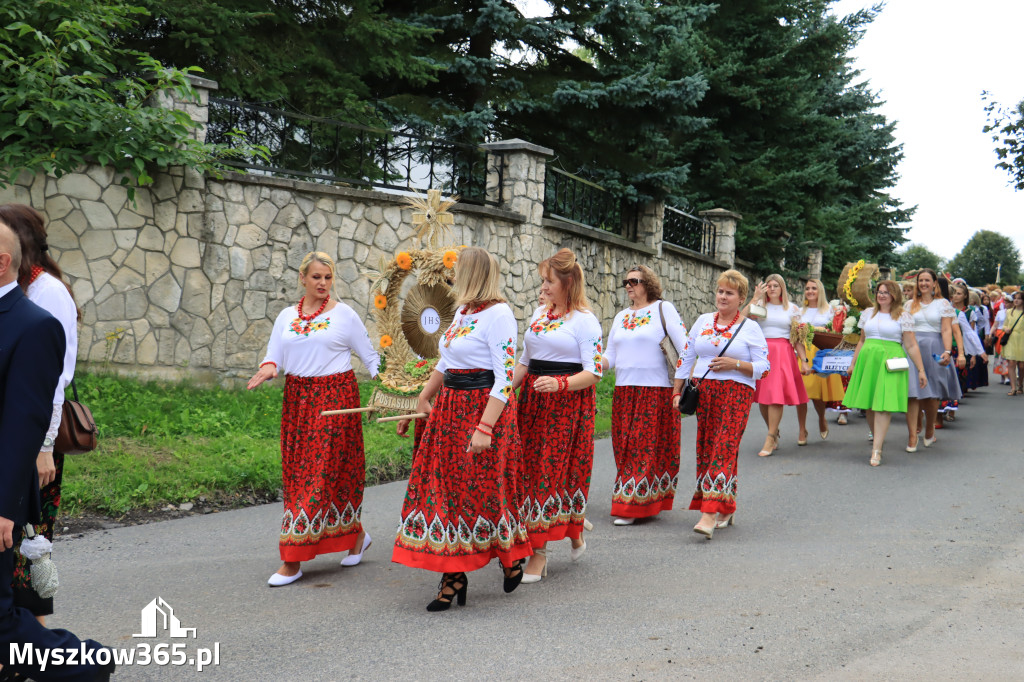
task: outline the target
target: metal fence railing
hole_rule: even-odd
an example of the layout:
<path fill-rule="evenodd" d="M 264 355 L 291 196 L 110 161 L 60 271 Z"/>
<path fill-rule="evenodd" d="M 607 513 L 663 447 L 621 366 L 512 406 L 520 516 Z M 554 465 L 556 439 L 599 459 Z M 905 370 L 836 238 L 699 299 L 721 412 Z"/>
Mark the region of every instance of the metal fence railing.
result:
<path fill-rule="evenodd" d="M 717 231 L 715 224 L 705 218 L 700 218 L 673 207 L 666 206 L 663 221 L 663 241 L 710 256 L 714 256 L 716 251 Z"/>
<path fill-rule="evenodd" d="M 488 201 L 486 197 L 488 152 L 481 147 L 402 130 L 375 128 L 328 118 L 316 117 L 266 106 L 210 97 L 207 141 L 235 147 L 241 139 L 231 131 L 241 131 L 247 144 L 263 146 L 269 153 L 269 160 L 256 157 L 231 161 L 231 165 L 252 171 L 355 186 L 402 190 L 438 188 L 449 194 L 458 194 L 464 203 L 499 204 L 501 197 Z M 495 171 L 501 174 L 503 165 L 500 158 Z"/>
<path fill-rule="evenodd" d="M 544 206 L 545 216 L 615 234 L 631 241 L 638 239 L 639 212 L 636 202 L 616 195 L 597 184 L 548 165 L 546 175 Z"/>

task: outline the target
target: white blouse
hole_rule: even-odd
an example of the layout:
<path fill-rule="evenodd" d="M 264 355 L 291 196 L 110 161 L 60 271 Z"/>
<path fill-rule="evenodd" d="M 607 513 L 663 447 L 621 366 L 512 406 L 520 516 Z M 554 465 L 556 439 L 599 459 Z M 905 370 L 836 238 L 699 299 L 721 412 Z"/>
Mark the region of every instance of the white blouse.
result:
<path fill-rule="evenodd" d="M 691 328 L 685 353 L 680 358 L 675 375 L 675 379 L 689 379 L 692 372 L 694 378 L 701 378 L 709 368 L 710 361 L 719 355 L 723 344 L 734 338 L 723 356 L 731 359 L 750 362 L 753 367 L 753 376 L 749 377 L 736 369 L 707 373 L 706 379 L 735 381 L 754 388 L 756 381 L 767 376 L 770 369 L 766 339 L 759 325 L 751 323 L 751 319 L 736 333 L 739 323 L 723 335 L 714 331 L 714 313 L 707 313 L 700 316 Z"/>
<path fill-rule="evenodd" d="M 928 304 L 922 304 L 917 312 L 912 314 L 914 321 L 914 333 L 941 333 L 941 319 L 946 318 L 952 319 L 956 317 L 956 313 L 951 303 L 943 298 L 935 298 Z M 904 304 L 904 309 L 910 312 L 913 301 L 909 301 Z"/>
<path fill-rule="evenodd" d="M 764 318 L 750 318 L 756 321 L 766 339 L 779 338 L 789 339 L 792 320 L 801 316 L 796 304 L 790 303 L 788 307 L 784 307 L 780 304 L 764 304 L 767 314 Z"/>
<path fill-rule="evenodd" d="M 297 306 L 290 306 L 281 311 L 275 321 L 264 362 L 273 362 L 279 370 L 291 375 L 306 377 L 328 376 L 352 370 L 351 354 L 355 351 L 370 374 L 376 377 L 378 370 L 379 358 L 371 343 L 365 326 L 354 310 L 344 303 L 338 302 L 335 307 L 308 321 L 299 319 Z"/>
<path fill-rule="evenodd" d="M 66 388 L 70 385 L 75 373 L 78 347 L 77 317 L 78 312 L 73 299 L 65 285 L 58 279 L 44 271 L 29 285 L 26 294 L 28 299 L 54 316 L 61 324 L 64 330 L 66 343 L 63 368 L 54 394 L 50 425 L 45 436 L 55 441 L 59 428 Z M 40 451 L 52 452 L 52 446 L 41 446 Z"/>
<path fill-rule="evenodd" d="M 547 318 L 547 307 L 541 307 L 535 310 L 524 336 L 523 349 L 519 362 L 528 366 L 531 360 L 538 360 L 582 364 L 584 370 L 601 377 L 603 347 L 601 326 L 596 316 L 589 311 L 577 310 L 566 316 L 553 320 Z"/>
<path fill-rule="evenodd" d="M 1005 308 L 1000 308 L 997 312 L 995 316 L 994 327 L 997 330 L 1001 330 L 1006 317 L 1006 312 Z"/>
<path fill-rule="evenodd" d="M 518 332 L 518 325 L 511 309 L 506 303 L 498 303 L 478 313 L 464 314 L 460 308 L 439 343 L 440 358 L 435 368 L 439 372 L 454 369 L 490 369 L 494 374 L 495 381 L 489 395 L 506 403 L 511 392 Z"/>
<path fill-rule="evenodd" d="M 890 314 L 877 314 L 875 308 L 867 308 L 861 315 L 858 321 L 857 326 L 864 331 L 865 339 L 872 339 L 890 341 L 902 344 L 903 338 L 903 332 L 914 332 L 914 319 L 907 311 L 901 312 L 897 320 L 893 320 Z"/>
<path fill-rule="evenodd" d="M 966 353 L 968 355 L 980 355 L 984 353 L 984 349 L 981 344 L 976 331 L 971 328 L 966 313 L 962 311 L 957 311 L 957 317 L 961 330 Z"/>
<path fill-rule="evenodd" d="M 827 312 L 822 312 L 816 308 L 809 308 L 800 315 L 800 323 L 805 323 L 815 327 L 824 327 L 832 321 L 834 316 L 830 308 Z"/>
<path fill-rule="evenodd" d="M 627 309 L 619 312 L 614 318 L 608 337 L 606 357 L 610 368 L 615 369 L 615 382 L 617 386 L 649 386 L 668 387 L 672 385 L 669 380 L 663 353 L 660 346 L 667 333 L 679 355 L 683 354 L 687 346 L 687 330 L 677 311 L 670 301 L 656 301 L 637 311 Z M 662 327 L 662 314 L 658 311 L 663 311 L 665 328 Z"/>

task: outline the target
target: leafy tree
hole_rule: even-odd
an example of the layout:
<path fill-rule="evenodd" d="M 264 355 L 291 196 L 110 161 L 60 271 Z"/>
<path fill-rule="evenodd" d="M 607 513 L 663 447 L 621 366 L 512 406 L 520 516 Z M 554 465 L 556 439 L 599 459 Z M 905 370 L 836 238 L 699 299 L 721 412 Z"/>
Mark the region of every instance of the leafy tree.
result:
<path fill-rule="evenodd" d="M 118 44 L 111 32 L 126 30 L 139 15 L 139 10 L 112 0 L 40 0 L 32 2 L 5 3 L 0 15 L 6 33 L 0 49 L 0 185 L 12 182 L 22 170 L 51 172 L 60 175 L 91 161 L 113 168 L 116 173 L 123 174 L 122 184 L 151 182 L 150 166 L 186 165 L 205 170 L 220 169 L 219 158 L 231 153 L 220 147 L 200 143 L 189 136 L 197 126 L 185 113 L 146 105 L 153 93 L 170 88 L 182 96 L 195 96 L 187 80 L 188 69 L 167 69 L 146 53 L 129 50 Z"/>
<path fill-rule="evenodd" d="M 710 88 L 695 112 L 711 122 L 686 143 L 693 170 L 681 192 L 700 210 L 720 205 L 744 215 L 737 237 L 738 254 L 765 270 L 777 270 L 781 260 L 798 272 L 806 261 L 806 247 L 815 243 L 823 248 L 825 278 L 837 275 L 846 262 L 864 258 L 881 260 L 904 240 L 902 231 L 896 227 L 912 213 L 886 192 L 896 182 L 896 166 L 902 155 L 893 135 L 893 128 L 877 110 L 879 101 L 866 85 L 853 83 L 860 74 L 851 69 L 849 53 L 876 12 L 868 9 L 840 19 L 829 14 L 830 0 L 737 0 L 722 4 L 700 29 L 701 51 Z"/>
<path fill-rule="evenodd" d="M 419 44 L 434 31 L 392 18 L 382 9 L 384 0 L 288 0 L 138 0 L 150 13 L 144 22 L 124 33 L 127 44 L 175 66 L 197 65 L 206 76 L 218 82 L 224 95 L 250 102 L 272 102 L 310 114 L 372 124 L 382 122 L 378 109 L 389 104 L 377 89 L 378 83 L 401 82 L 419 87 L 432 80 L 439 67 L 421 55 Z"/>
<path fill-rule="evenodd" d="M 925 245 L 917 244 L 910 244 L 902 251 L 894 254 L 895 258 L 888 264 L 893 268 L 895 275 L 900 275 L 904 272 L 926 268 L 938 272 L 942 271 L 944 265 L 943 258 L 929 249 Z"/>
<path fill-rule="evenodd" d="M 1024 99 L 1009 111 L 993 101 L 988 101 L 985 107 L 987 122 L 982 131 L 986 133 L 992 133 L 992 139 L 996 146 L 995 151 L 999 161 L 995 167 L 1004 170 L 1008 173 L 1016 190 L 1024 190 Z M 988 94 L 983 92 L 983 98 L 988 100 Z"/>
<path fill-rule="evenodd" d="M 991 230 L 978 230 L 968 241 L 960 252 L 946 264 L 946 269 L 955 276 L 963 277 L 967 282 L 975 286 L 991 283 L 1018 283 L 1020 279 L 1021 259 L 1020 254 L 1012 239 Z M 1000 274 L 1000 282 L 996 281 L 997 269 Z"/>

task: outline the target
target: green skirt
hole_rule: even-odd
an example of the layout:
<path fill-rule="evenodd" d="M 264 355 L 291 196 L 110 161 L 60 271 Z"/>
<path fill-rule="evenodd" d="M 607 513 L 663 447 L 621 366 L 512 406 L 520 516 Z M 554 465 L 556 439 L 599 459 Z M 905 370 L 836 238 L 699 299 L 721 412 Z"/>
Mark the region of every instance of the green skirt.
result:
<path fill-rule="evenodd" d="M 867 339 L 859 352 L 846 392 L 843 403 L 850 408 L 887 412 L 906 412 L 908 400 L 909 371 L 889 372 L 885 364 L 887 359 L 907 357 L 901 344 L 896 342 L 876 339 Z"/>

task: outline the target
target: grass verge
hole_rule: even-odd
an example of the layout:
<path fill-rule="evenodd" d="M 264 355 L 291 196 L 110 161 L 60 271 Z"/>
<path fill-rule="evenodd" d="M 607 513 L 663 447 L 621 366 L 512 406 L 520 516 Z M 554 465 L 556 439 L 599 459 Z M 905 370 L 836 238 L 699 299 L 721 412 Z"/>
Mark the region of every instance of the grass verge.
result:
<path fill-rule="evenodd" d="M 279 435 L 283 382 L 279 380 L 252 392 L 241 389 L 202 388 L 190 385 L 139 380 L 101 373 L 81 373 L 77 379 L 80 399 L 91 408 L 101 431 L 96 452 L 66 458 L 61 505 L 61 515 L 72 517 L 87 513 L 118 517 L 133 511 L 155 509 L 204 497 L 217 503 L 242 505 L 275 498 L 281 487 Z M 393 424 L 377 424 L 371 420 L 363 422 L 368 485 L 406 478 L 411 465 L 411 440 L 396 437 Z M 598 385 L 596 435 L 600 438 L 610 434 L 613 376 L 606 376 Z M 359 385 L 364 405 L 374 387 L 373 381 Z"/>

